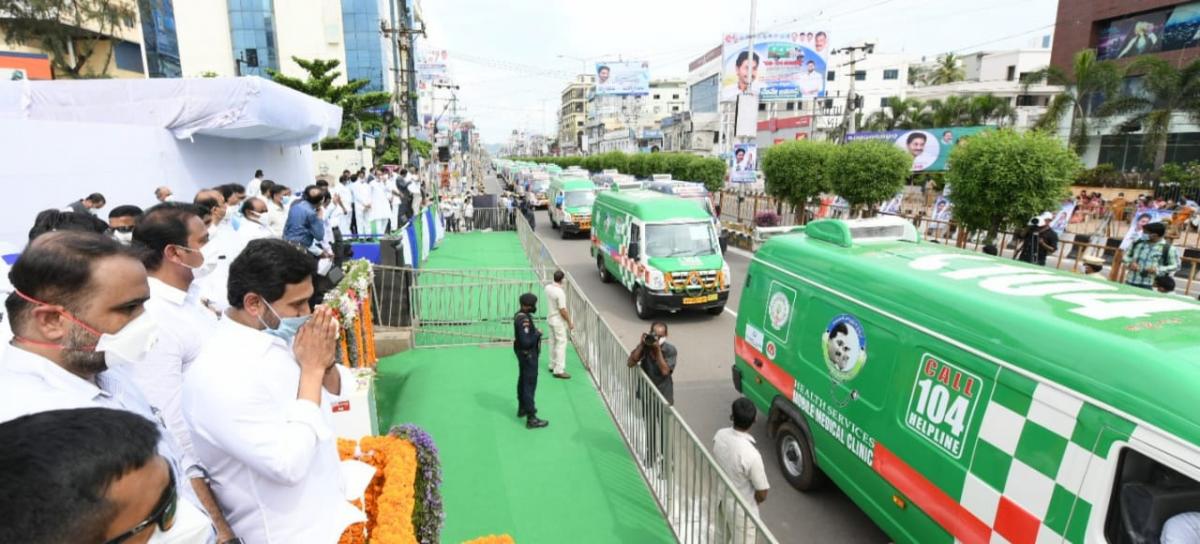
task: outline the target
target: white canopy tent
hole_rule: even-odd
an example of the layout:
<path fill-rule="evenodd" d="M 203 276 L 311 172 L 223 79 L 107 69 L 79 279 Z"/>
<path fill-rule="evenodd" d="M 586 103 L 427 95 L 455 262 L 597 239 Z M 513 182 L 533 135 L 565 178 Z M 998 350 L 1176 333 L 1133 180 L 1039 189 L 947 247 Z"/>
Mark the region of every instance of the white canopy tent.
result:
<path fill-rule="evenodd" d="M 104 193 L 108 205 L 99 214 L 102 219 L 112 207 L 128 203 L 144 207 L 154 204 L 153 190 L 162 184 L 172 188 L 176 199 L 188 201 L 200 189 L 226 183 L 246 183 L 257 169 L 263 169 L 267 178 L 297 190 L 313 182 L 311 144 L 338 133 L 342 109 L 259 77 L 226 78 L 0 82 L 0 181 L 8 190 L 0 217 L 0 246 L 23 246 L 35 215 L 43 209 L 60 208 L 93 192 Z"/>

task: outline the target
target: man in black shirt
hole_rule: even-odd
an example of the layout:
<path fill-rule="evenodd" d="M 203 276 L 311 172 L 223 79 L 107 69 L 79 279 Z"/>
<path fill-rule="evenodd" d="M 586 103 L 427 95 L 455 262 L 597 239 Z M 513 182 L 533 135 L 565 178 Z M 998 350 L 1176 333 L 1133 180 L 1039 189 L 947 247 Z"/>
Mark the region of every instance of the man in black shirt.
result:
<path fill-rule="evenodd" d="M 1056 232 L 1051 228 L 1052 214 L 1047 213 L 1032 219 L 1029 226 L 1024 230 L 1020 249 L 1018 251 L 1018 259 L 1024 262 L 1034 263 L 1045 266 L 1048 255 L 1056 251 L 1059 240 Z"/>
<path fill-rule="evenodd" d="M 662 322 L 654 322 L 649 333 L 643 334 L 641 339 L 628 358 L 627 365 L 631 368 L 637 364 L 665 399 L 668 405 L 673 405 L 673 380 L 672 375 L 676 365 L 677 352 L 676 347 L 666 341 L 668 333 L 667 325 Z M 654 402 L 653 395 L 644 385 L 643 381 L 637 380 L 636 396 L 641 400 L 643 417 L 646 425 L 647 455 L 646 462 L 648 466 L 656 461 L 665 436 L 659 422 L 664 416 L 663 409 Z"/>
<path fill-rule="evenodd" d="M 525 417 L 527 428 L 532 429 L 546 427 L 549 422 L 536 417 L 535 397 L 537 382 L 537 369 L 540 352 L 540 341 L 542 333 L 535 327 L 532 316 L 536 313 L 537 297 L 531 293 L 525 293 L 519 297 L 520 310 L 514 317 L 514 348 L 519 366 L 517 393 L 519 409 L 516 417 Z"/>

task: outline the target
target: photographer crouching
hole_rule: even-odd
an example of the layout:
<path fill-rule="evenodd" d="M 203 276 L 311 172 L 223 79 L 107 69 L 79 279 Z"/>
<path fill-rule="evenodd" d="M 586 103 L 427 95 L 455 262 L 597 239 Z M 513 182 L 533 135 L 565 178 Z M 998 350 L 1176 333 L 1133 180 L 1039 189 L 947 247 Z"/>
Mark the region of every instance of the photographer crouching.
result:
<path fill-rule="evenodd" d="M 677 351 L 674 345 L 667 342 L 668 328 L 664 322 L 653 322 L 650 332 L 643 334 L 638 344 L 630 354 L 626 364 L 631 368 L 640 364 L 641 369 L 667 401 L 668 405 L 673 405 L 673 383 L 672 376 L 676 363 Z M 660 452 L 665 440 L 665 434 L 659 423 L 662 413 L 653 400 L 653 393 L 647 389 L 643 392 L 644 382 L 639 380 L 635 395 L 641 402 L 642 415 L 646 426 L 647 456 L 645 460 L 647 468 L 655 468 L 660 458 Z"/>

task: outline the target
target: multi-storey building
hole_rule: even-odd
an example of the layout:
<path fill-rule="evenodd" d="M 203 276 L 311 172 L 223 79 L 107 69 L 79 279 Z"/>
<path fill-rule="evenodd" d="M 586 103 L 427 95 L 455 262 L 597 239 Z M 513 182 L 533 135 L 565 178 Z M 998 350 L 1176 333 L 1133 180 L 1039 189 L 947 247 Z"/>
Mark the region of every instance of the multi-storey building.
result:
<path fill-rule="evenodd" d="M 594 76 L 586 74 L 579 76 L 564 88 L 561 94 L 561 104 L 559 112 L 558 144 L 562 154 L 571 155 L 585 152 L 584 141 L 585 127 L 587 119 L 588 94 L 594 87 Z"/>

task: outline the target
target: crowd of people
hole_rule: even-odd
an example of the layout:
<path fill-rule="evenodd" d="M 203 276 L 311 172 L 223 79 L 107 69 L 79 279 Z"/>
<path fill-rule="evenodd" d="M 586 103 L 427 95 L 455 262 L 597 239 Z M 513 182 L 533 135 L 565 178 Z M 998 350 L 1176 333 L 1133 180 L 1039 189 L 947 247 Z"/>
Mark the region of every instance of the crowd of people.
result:
<path fill-rule="evenodd" d="M 37 215 L 26 247 L 9 270 L 3 322 L 11 341 L 0 347 L 0 392 L 9 398 L 0 408 L 0 508 L 8 521 L 0 526 L 0 542 L 249 543 L 336 542 L 345 529 L 365 516 L 349 503 L 332 430 L 333 408 L 353 378 L 333 360 L 340 327 L 332 310 L 318 303 L 332 283 L 325 275 L 341 257 L 335 232 L 379 234 L 412 218 L 424 200 L 421 183 L 406 171 L 379 170 L 319 181 L 296 191 L 257 172 L 247 185 L 226 184 L 198 192 L 190 203 L 174 201 L 171 188 L 158 187 L 153 207 L 114 206 L 105 221 L 98 216 L 108 203 L 99 192 Z"/>

